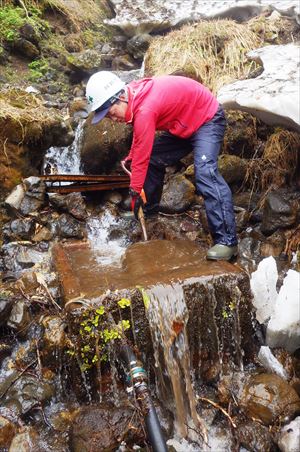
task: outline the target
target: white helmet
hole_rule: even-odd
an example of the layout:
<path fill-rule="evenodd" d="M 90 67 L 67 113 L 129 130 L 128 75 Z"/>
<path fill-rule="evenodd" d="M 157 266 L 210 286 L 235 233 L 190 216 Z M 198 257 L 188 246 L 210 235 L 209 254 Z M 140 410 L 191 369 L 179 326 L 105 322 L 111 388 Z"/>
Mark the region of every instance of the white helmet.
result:
<path fill-rule="evenodd" d="M 88 81 L 86 88 L 86 96 L 88 103 L 90 107 L 90 111 L 95 111 L 100 107 L 113 96 L 120 92 L 124 88 L 125 84 L 118 76 L 111 72 L 107 71 L 101 71 L 92 75 Z"/>

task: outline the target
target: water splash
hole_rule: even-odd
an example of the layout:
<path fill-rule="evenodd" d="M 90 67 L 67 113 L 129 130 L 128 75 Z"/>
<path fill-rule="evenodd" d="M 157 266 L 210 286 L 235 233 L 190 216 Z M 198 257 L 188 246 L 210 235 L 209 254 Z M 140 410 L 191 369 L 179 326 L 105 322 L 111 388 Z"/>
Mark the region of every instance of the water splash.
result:
<path fill-rule="evenodd" d="M 111 228 L 115 226 L 121 226 L 122 220 L 115 217 L 107 210 L 99 217 L 90 217 L 87 223 L 87 231 L 91 249 L 93 250 L 95 257 L 97 263 L 103 265 L 109 265 L 113 263 L 121 262 L 121 258 L 126 250 L 126 241 L 125 237 L 113 240 L 110 237 Z"/>
<path fill-rule="evenodd" d="M 83 174 L 81 167 L 80 151 L 82 142 L 83 130 L 83 125 L 84 121 L 83 120 L 79 122 L 77 129 L 76 127 L 74 142 L 70 146 L 64 147 L 51 147 L 47 152 L 44 159 L 43 173 L 52 174 Z"/>

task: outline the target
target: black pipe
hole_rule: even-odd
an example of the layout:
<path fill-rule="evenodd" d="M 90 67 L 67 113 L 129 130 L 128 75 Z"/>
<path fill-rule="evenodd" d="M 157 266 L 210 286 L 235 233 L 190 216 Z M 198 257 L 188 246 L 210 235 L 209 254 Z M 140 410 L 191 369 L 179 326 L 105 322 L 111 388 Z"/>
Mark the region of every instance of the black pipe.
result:
<path fill-rule="evenodd" d="M 149 393 L 149 390 L 147 384 L 147 375 L 140 362 L 139 362 L 130 346 L 123 344 L 117 352 L 120 358 L 126 367 L 128 372 L 128 382 L 132 389 L 136 392 L 137 398 L 142 408 L 142 412 L 146 413 L 145 418 L 145 422 L 149 441 L 154 452 L 167 452 L 168 450 L 161 428 L 157 414 Z"/>

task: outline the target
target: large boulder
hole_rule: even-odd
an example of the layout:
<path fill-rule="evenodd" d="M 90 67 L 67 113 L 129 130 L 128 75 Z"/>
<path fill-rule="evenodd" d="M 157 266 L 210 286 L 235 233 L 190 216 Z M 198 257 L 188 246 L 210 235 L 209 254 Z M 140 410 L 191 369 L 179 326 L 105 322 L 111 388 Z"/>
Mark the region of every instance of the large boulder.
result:
<path fill-rule="evenodd" d="M 123 124 L 117 124 L 107 118 L 95 125 L 90 124 L 92 123 L 90 117 L 86 122 L 84 129 L 83 142 L 81 152 L 81 160 L 84 173 L 89 174 L 101 174 L 109 172 L 115 165 L 118 162 L 128 154 L 131 142 L 132 131 L 130 126 Z"/>
<path fill-rule="evenodd" d="M 99 51 L 91 49 L 85 51 L 69 55 L 68 59 L 68 63 L 72 71 L 76 73 L 79 77 L 84 78 L 84 76 L 91 75 L 95 72 L 101 68 L 101 60 L 102 62 L 101 54 Z"/>
<path fill-rule="evenodd" d="M 178 174 L 168 180 L 168 182 L 164 185 L 160 206 L 161 210 L 168 213 L 179 213 L 184 211 L 188 209 L 195 199 L 195 188 L 193 184 L 181 174 Z"/>
<path fill-rule="evenodd" d="M 240 402 L 241 406 L 247 415 L 252 418 L 258 419 L 266 425 L 271 425 L 275 420 L 284 418 L 289 419 L 293 418 L 300 409 L 300 399 L 295 390 L 285 381 L 276 375 L 268 374 L 256 374 L 251 377 L 245 385 L 242 393 Z"/>
<path fill-rule="evenodd" d="M 5 205 L 10 212 L 15 213 L 19 213 L 22 215 L 27 215 L 31 213 L 35 212 L 45 205 L 46 197 L 46 186 L 44 181 L 37 177 L 31 176 L 31 177 L 24 179 L 22 184 L 18 185 L 6 199 L 5 201 Z M 21 223 L 14 226 L 12 232 L 19 232 L 15 229 L 18 227 L 18 230 L 22 231 L 23 236 L 26 230 L 28 234 L 28 227 L 30 230 L 30 224 L 21 224 Z"/>
<path fill-rule="evenodd" d="M 89 452 L 87 451 L 100 452 L 114 450 L 118 447 L 121 437 L 127 444 L 133 441 L 138 442 L 143 436 L 141 428 L 138 421 L 138 417 L 134 415 L 134 409 L 130 406 L 123 405 L 116 407 L 111 404 L 101 404 L 96 407 L 90 406 L 81 408 L 79 412 L 73 421 L 70 436 L 70 442 L 72 451 L 77 452 Z"/>
<path fill-rule="evenodd" d="M 24 415 L 34 408 L 42 405 L 54 395 L 54 386 L 45 381 L 41 381 L 33 375 L 23 375 L 19 372 L 15 371 L 0 384 L 1 394 L 5 394 L 2 400 L 2 405 L 10 409 L 17 415 Z"/>
<path fill-rule="evenodd" d="M 291 227 L 297 224 L 300 213 L 300 201 L 299 196 L 296 192 L 295 195 L 285 190 L 277 190 L 275 191 L 271 191 L 267 196 L 264 205 L 262 222 L 261 227 L 262 232 L 266 235 L 270 235 L 278 229 L 281 229 Z"/>

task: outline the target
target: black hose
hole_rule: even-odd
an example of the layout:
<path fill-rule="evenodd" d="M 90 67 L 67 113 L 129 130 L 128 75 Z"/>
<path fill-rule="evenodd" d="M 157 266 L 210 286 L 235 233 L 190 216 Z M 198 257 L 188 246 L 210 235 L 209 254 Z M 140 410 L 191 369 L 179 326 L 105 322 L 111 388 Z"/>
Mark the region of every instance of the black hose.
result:
<path fill-rule="evenodd" d="M 168 451 L 158 418 L 157 414 L 152 402 L 150 400 L 150 405 L 148 413 L 145 420 L 148 436 L 148 438 L 154 452 L 166 452 Z"/>
<path fill-rule="evenodd" d="M 146 412 L 145 421 L 148 438 L 154 452 L 167 452 L 168 450 L 161 428 L 157 414 L 149 393 L 149 391 L 146 382 L 146 372 L 145 372 L 130 346 L 123 344 L 117 352 L 121 360 L 126 367 L 129 374 L 129 379 L 132 386 L 138 395 L 138 399 L 142 405 L 142 412 Z"/>

